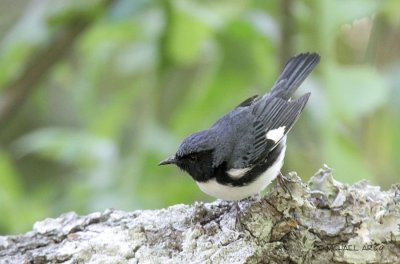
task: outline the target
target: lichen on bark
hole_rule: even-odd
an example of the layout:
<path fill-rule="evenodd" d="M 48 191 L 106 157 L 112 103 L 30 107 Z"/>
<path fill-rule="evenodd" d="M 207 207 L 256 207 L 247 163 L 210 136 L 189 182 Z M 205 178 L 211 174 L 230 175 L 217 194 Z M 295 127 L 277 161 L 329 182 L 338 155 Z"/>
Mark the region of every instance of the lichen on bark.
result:
<path fill-rule="evenodd" d="M 48 219 L 35 223 L 31 232 L 16 236 L 0 236 L 0 263 L 395 263 L 400 261 L 400 185 L 394 185 L 387 191 L 381 191 L 379 187 L 370 185 L 365 181 L 350 185 L 341 183 L 333 179 L 331 169 L 325 166 L 312 177 L 306 185 L 295 173 L 289 173 L 291 196 L 276 185 L 265 197 L 256 196 L 240 202 L 240 219 L 242 228 L 238 229 L 235 223 L 236 211 L 230 202 L 220 200 L 210 203 L 197 202 L 192 205 L 175 205 L 164 209 L 129 212 L 114 210 L 93 213 L 86 216 L 78 216 L 75 212 L 66 213 L 55 219 Z"/>

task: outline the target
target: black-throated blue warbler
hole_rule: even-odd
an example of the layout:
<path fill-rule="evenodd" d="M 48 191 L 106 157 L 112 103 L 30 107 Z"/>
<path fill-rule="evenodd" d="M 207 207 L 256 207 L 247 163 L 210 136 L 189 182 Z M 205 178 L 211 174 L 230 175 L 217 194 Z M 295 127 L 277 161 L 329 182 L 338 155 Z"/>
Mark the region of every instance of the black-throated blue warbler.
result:
<path fill-rule="evenodd" d="M 291 99 L 292 95 L 319 62 L 320 56 L 315 53 L 303 53 L 289 59 L 270 92 L 261 97 L 255 96 L 248 98 L 231 111 L 219 119 L 211 128 L 192 134 L 183 140 L 175 155 L 159 163 L 159 165 L 174 164 L 191 175 L 202 191 L 209 195 L 226 200 L 232 200 L 237 201 L 251 196 L 260 192 L 278 176 L 282 167 L 286 148 L 286 136 L 299 117 L 309 99 L 310 93 L 306 93 L 296 100 Z"/>

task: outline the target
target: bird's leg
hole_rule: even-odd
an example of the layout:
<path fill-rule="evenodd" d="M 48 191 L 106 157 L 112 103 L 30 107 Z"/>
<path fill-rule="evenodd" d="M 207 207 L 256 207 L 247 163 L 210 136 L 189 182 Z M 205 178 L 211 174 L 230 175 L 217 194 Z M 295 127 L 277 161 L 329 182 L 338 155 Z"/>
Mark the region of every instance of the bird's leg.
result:
<path fill-rule="evenodd" d="M 291 180 L 286 177 L 280 172 L 279 173 L 277 177 L 277 181 L 282 188 L 285 192 L 289 193 L 289 194 L 291 198 L 292 200 L 293 198 L 290 191 L 289 186 L 288 188 L 287 183 L 293 183 L 296 181 Z"/>
<path fill-rule="evenodd" d="M 240 200 L 238 201 L 234 201 L 235 211 L 236 209 L 235 216 L 235 228 L 239 230 L 241 233 L 243 230 L 243 228 L 240 217 L 241 210 L 239 204 Z"/>
<path fill-rule="evenodd" d="M 235 218 L 235 228 L 239 229 L 241 232 L 241 227 L 240 214 L 240 210 L 239 201 L 236 201 L 234 202 L 236 211 Z"/>

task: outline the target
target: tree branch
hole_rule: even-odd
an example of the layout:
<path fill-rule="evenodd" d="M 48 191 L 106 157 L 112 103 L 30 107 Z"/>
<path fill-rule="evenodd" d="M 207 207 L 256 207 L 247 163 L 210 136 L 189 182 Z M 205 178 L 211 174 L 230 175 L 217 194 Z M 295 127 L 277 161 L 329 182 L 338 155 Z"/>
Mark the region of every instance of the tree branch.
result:
<path fill-rule="evenodd" d="M 292 56 L 293 48 L 293 37 L 295 30 L 294 28 L 296 24 L 295 23 L 292 11 L 293 4 L 293 0 L 283 0 L 280 2 L 281 12 L 281 38 L 280 57 L 280 61 L 282 68 L 286 64 L 287 60 Z"/>
<path fill-rule="evenodd" d="M 0 128 L 4 128 L 9 119 L 15 114 L 37 85 L 56 63 L 60 61 L 71 49 L 78 38 L 90 24 L 94 21 L 96 17 L 87 14 L 81 11 L 81 13 L 74 17 L 74 21 L 66 20 L 67 24 L 61 26 L 61 29 L 57 32 L 45 46 L 40 49 L 30 58 L 24 70 L 18 78 L 9 83 L 2 89 L 6 92 L 1 96 L 0 107 Z M 103 0 L 104 7 L 111 5 L 110 4 L 114 1 L 110 0 Z"/>
<path fill-rule="evenodd" d="M 103 213 L 96 212 L 86 216 L 79 216 L 72 212 L 63 215 L 55 219 L 47 219 L 34 224 L 33 230 L 23 235 L 0 237 L 0 260 L 4 263 L 127 263 L 321 263 L 396 263 L 400 257 L 400 185 L 395 185 L 388 191 L 380 191 L 379 187 L 368 185 L 365 181 L 349 186 L 336 181 L 332 178 L 330 169 L 325 167 L 310 179 L 308 186 L 301 182 L 295 173 L 288 174 L 294 182 L 289 184 L 292 197 L 277 186 L 267 196 L 248 199 L 240 203 L 243 232 L 238 231 L 235 227 L 235 210 L 231 203 L 219 200 L 212 203 L 196 203 L 192 205 L 176 205 L 165 209 L 128 212 L 108 210 Z"/>

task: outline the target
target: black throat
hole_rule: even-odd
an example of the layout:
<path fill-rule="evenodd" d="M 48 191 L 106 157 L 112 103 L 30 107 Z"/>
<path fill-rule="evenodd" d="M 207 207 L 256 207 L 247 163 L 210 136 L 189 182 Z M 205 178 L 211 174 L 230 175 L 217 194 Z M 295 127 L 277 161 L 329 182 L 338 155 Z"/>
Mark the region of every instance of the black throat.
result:
<path fill-rule="evenodd" d="M 215 176 L 215 169 L 212 165 L 213 161 L 213 150 L 206 150 L 208 151 L 203 151 L 189 154 L 178 158 L 176 165 L 181 169 L 187 172 L 194 180 L 199 182 L 203 182 L 207 181 Z"/>

